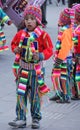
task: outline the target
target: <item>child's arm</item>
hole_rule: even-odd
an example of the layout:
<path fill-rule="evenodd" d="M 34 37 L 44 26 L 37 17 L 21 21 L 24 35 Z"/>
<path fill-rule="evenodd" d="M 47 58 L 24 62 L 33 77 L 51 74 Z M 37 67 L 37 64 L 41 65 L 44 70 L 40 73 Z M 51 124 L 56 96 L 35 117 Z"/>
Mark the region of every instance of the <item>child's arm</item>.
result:
<path fill-rule="evenodd" d="M 39 55 L 40 60 L 48 60 L 53 54 L 53 44 L 49 35 L 50 34 L 44 33 L 43 37 L 43 41 L 42 46 L 43 44 L 42 48 L 43 46 L 43 50 L 40 54 L 39 52 Z"/>
<path fill-rule="evenodd" d="M 20 53 L 21 52 L 21 48 L 19 48 L 19 44 L 21 36 L 23 32 L 22 30 L 20 31 L 16 34 L 12 40 L 11 44 L 11 48 L 12 52 L 16 54 L 16 53 Z M 24 33 L 25 33 L 25 32 L 24 31 Z"/>
<path fill-rule="evenodd" d="M 11 25 L 12 22 L 11 21 L 7 14 L 0 8 L 0 16 L 2 24 L 3 23 L 7 23 L 5 24 Z"/>

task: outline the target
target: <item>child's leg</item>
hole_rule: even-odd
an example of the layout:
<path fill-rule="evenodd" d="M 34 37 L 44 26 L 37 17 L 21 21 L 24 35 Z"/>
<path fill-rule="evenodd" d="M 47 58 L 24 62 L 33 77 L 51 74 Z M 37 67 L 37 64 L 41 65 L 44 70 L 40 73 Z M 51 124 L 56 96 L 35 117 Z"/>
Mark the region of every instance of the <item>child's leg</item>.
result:
<path fill-rule="evenodd" d="M 16 111 L 17 119 L 20 120 L 26 120 L 26 110 L 27 102 L 27 98 L 26 100 L 27 96 L 25 95 L 26 96 L 17 95 L 17 100 L 16 107 Z"/>
<path fill-rule="evenodd" d="M 26 126 L 26 100 L 25 102 L 26 97 L 23 97 L 19 95 L 17 95 L 17 99 L 16 110 L 16 118 L 12 121 L 8 123 L 8 124 L 14 128 L 25 128 Z"/>
<path fill-rule="evenodd" d="M 67 67 L 66 63 L 63 63 L 62 65 L 61 74 L 61 78 L 60 78 L 62 90 L 63 90 L 61 94 L 62 94 L 62 98 L 63 100 L 62 101 L 60 100 L 57 101 L 57 103 L 64 103 L 69 101 L 69 97 L 70 98 L 67 90 L 69 89 L 69 85 L 68 87 L 66 83 L 67 81 Z"/>
<path fill-rule="evenodd" d="M 36 75 L 33 74 L 32 78 L 31 79 L 31 109 L 32 123 L 32 128 L 35 129 L 39 128 L 40 127 L 39 120 L 41 120 L 42 116 L 41 115 L 40 109 L 41 111 L 41 102 L 38 90 L 38 86 L 39 88 Z"/>
<path fill-rule="evenodd" d="M 38 86 L 37 79 L 36 75 L 33 74 L 31 81 L 31 115 L 33 120 L 35 118 L 39 120 L 42 118 L 41 115 L 40 108 L 41 110 L 40 102 L 40 98 L 38 92 Z M 33 73 L 34 73 L 34 72 L 33 71 Z"/>
<path fill-rule="evenodd" d="M 51 76 L 52 81 L 55 93 L 56 93 L 57 97 L 58 98 L 52 97 L 53 100 L 62 99 L 61 92 L 62 91 L 60 81 L 61 72 L 61 68 L 54 68 Z"/>
<path fill-rule="evenodd" d="M 17 98 L 16 109 L 16 113 L 18 120 L 26 120 L 26 114 L 27 100 L 28 91 L 29 87 L 28 89 L 28 82 L 29 84 L 28 79 L 29 75 L 29 71 L 22 69 L 20 69 L 18 73 L 19 77 L 17 80 L 16 84 L 17 86 L 16 92 Z M 26 90 L 25 90 L 22 88 L 25 86 L 26 86 Z M 23 93 L 23 89 L 24 90 L 24 93 Z M 25 73 L 25 77 L 24 75 Z"/>
<path fill-rule="evenodd" d="M 27 100 L 28 86 L 24 94 L 23 93 L 19 93 L 19 92 L 18 88 L 19 90 L 18 86 L 19 88 L 19 83 L 21 83 L 20 80 L 20 76 L 19 79 L 16 80 L 16 87 L 17 85 L 16 93 L 17 97 L 16 106 L 16 119 L 11 122 L 9 122 L 9 125 L 15 128 L 22 128 L 26 127 L 26 110 L 27 104 Z M 21 76 L 22 69 L 19 74 Z M 22 89 L 21 92 L 23 92 Z M 22 83 L 24 83 L 23 81 Z M 27 86 L 27 83 L 26 84 Z"/>

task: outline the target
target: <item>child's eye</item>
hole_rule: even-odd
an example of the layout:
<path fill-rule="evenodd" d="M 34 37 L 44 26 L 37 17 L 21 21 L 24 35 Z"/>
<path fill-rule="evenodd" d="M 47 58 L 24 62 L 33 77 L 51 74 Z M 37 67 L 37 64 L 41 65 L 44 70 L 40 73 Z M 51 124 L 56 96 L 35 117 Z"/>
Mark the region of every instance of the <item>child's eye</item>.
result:
<path fill-rule="evenodd" d="M 34 20 L 34 18 L 30 18 L 33 20 Z"/>
<path fill-rule="evenodd" d="M 24 19 L 27 20 L 28 20 L 28 18 Z"/>
<path fill-rule="evenodd" d="M 31 17 L 31 20 L 35 20 L 35 18 L 33 17 Z"/>

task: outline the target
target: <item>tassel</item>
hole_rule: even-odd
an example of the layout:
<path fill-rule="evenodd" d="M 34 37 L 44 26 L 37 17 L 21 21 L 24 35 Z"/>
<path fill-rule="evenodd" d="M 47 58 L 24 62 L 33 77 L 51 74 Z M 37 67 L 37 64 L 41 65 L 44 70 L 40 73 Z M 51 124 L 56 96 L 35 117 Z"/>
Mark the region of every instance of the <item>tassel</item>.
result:
<path fill-rule="evenodd" d="M 22 69 L 21 74 L 19 78 L 19 83 L 17 91 L 17 94 L 20 95 L 24 96 L 26 91 L 28 79 L 29 72 L 25 70 L 23 70 Z"/>
<path fill-rule="evenodd" d="M 12 67 L 13 68 L 13 72 L 14 72 L 14 69 L 19 69 L 20 65 L 19 64 L 20 58 L 20 54 L 17 53 L 15 57 L 15 60 Z M 21 36 L 21 39 L 19 45 L 20 49 L 22 47 L 22 43 L 25 36 L 25 34 L 24 32 Z M 15 76 L 18 75 L 14 73 Z M 18 70 L 15 71 L 16 73 L 17 71 Z"/>

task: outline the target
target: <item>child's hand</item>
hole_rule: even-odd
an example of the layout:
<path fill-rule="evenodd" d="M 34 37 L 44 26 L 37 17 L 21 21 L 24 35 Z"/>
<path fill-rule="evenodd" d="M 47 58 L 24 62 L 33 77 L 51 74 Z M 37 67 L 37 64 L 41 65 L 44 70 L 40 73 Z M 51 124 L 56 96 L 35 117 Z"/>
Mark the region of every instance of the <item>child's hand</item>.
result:
<path fill-rule="evenodd" d="M 39 54 L 37 53 L 33 53 L 33 60 L 37 60 L 38 62 L 39 58 Z"/>
<path fill-rule="evenodd" d="M 10 19 L 8 22 L 8 25 L 11 25 L 12 23 L 12 21 Z"/>
<path fill-rule="evenodd" d="M 22 48 L 18 47 L 17 46 L 14 50 L 15 55 L 17 53 L 21 54 L 20 53 L 22 52 Z"/>

